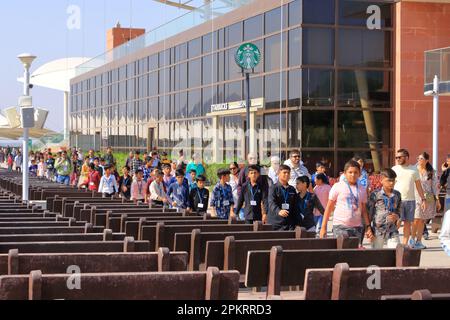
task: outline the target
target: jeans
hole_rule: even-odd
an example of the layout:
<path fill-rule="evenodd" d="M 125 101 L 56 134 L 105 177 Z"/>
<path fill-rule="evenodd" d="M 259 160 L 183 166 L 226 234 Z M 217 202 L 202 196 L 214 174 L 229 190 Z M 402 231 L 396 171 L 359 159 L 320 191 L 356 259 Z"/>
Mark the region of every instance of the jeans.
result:
<path fill-rule="evenodd" d="M 70 178 L 69 176 L 65 176 L 59 175 L 57 181 L 58 183 L 67 185 L 67 187 L 70 183 Z"/>

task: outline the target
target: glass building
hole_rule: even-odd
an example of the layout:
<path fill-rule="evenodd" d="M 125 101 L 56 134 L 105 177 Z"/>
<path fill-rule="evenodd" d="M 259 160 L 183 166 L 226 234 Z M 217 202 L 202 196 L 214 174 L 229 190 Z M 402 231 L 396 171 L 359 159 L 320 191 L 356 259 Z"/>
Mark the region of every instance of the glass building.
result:
<path fill-rule="evenodd" d="M 171 152 L 183 149 L 188 156 L 194 152 L 201 153 L 207 163 L 245 159 L 245 140 L 246 114 L 241 101 L 246 99 L 245 77 L 234 61 L 238 46 L 247 42 L 255 43 L 263 53 L 263 59 L 250 79 L 250 92 L 253 107 L 250 126 L 254 133 L 254 144 L 262 161 L 267 161 L 271 155 L 281 155 L 285 160 L 290 150 L 301 149 L 308 169 L 313 170 L 317 161 L 326 162 L 330 175 L 337 175 L 345 162 L 356 154 L 368 159 L 368 167 L 377 170 L 390 164 L 393 151 L 393 108 L 394 4 L 390 1 L 307 0 L 283 1 L 265 0 L 244 5 L 206 23 L 200 24 L 173 36 L 84 72 L 71 81 L 70 124 L 71 144 L 85 149 L 93 147 L 98 150 L 111 146 L 117 151 L 158 149 Z M 374 5 L 379 9 L 375 29 L 370 24 L 373 17 L 369 7 Z"/>

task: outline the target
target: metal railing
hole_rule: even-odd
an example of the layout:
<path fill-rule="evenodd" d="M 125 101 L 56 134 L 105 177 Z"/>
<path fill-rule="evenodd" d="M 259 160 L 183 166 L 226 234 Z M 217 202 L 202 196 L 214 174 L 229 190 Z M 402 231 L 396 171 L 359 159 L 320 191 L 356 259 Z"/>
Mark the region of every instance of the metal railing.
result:
<path fill-rule="evenodd" d="M 100 55 L 76 67 L 76 76 L 79 76 L 94 69 L 101 67 L 109 63 L 127 56 L 149 46 L 161 41 L 218 17 L 222 16 L 238 8 L 257 0 L 214 0 L 209 3 L 172 20 L 165 24 L 150 31 L 145 34 Z"/>

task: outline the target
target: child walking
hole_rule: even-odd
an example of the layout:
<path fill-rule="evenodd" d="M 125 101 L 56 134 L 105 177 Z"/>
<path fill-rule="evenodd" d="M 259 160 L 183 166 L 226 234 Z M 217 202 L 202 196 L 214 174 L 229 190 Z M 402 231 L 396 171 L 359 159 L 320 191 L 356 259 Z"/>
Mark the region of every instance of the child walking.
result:
<path fill-rule="evenodd" d="M 332 212 L 334 211 L 333 224 L 333 233 L 335 238 L 341 235 L 351 237 L 356 237 L 361 239 L 364 231 L 363 219 L 366 227 L 365 233 L 366 237 L 372 240 L 373 236 L 366 206 L 367 200 L 367 192 L 365 187 L 361 186 L 357 181 L 360 176 L 361 170 L 359 163 L 352 160 L 345 165 L 344 172 L 344 179 L 333 186 L 330 192 L 329 199 L 324 215 L 321 232 L 320 233 L 320 238 L 326 238 L 328 222 Z M 362 240 L 360 246 L 362 249 Z"/>
<path fill-rule="evenodd" d="M 381 179 L 382 189 L 373 191 L 370 196 L 368 205 L 369 209 L 369 215 L 372 221 L 372 227 L 375 239 L 372 243 L 372 247 L 376 249 L 382 249 L 387 241 L 388 247 L 395 248 L 399 241 L 399 237 L 397 229 L 397 222 L 400 218 L 401 198 L 400 192 L 394 190 L 396 174 L 392 169 L 385 169 L 381 172 L 382 180 Z"/>

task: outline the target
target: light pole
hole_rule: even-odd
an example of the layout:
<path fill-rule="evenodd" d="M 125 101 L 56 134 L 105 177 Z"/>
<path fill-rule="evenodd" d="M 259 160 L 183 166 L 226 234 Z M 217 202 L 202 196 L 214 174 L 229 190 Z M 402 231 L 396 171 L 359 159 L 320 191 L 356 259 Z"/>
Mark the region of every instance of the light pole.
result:
<path fill-rule="evenodd" d="M 23 128 L 24 132 L 23 137 L 23 168 L 22 173 L 23 177 L 22 186 L 22 201 L 27 202 L 29 201 L 28 193 L 29 185 L 29 177 L 28 156 L 29 152 L 28 148 L 29 132 L 29 128 L 22 123 Z M 34 55 L 27 53 L 18 56 L 18 58 L 24 66 L 24 89 L 23 94 L 26 98 L 30 96 L 30 69 L 32 62 L 37 58 Z"/>
<path fill-rule="evenodd" d="M 439 79 L 436 74 L 433 80 L 433 90 L 425 92 L 425 96 L 433 96 L 433 167 L 435 170 L 439 170 L 438 165 L 439 135 L 438 137 L 439 127 Z"/>

